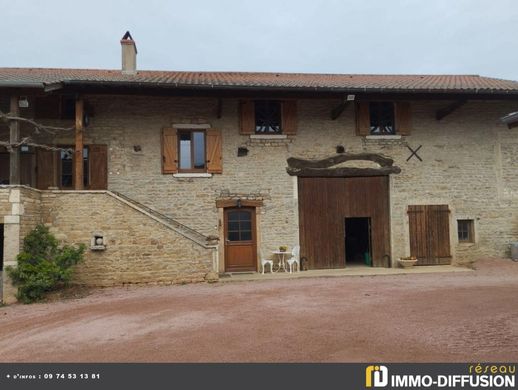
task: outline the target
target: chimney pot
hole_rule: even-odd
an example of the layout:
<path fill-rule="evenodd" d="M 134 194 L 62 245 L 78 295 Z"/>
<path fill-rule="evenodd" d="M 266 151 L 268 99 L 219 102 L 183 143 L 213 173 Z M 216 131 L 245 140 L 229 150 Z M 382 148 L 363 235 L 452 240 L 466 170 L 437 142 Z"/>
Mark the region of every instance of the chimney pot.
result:
<path fill-rule="evenodd" d="M 122 74 L 137 74 L 136 65 L 136 60 L 137 50 L 135 42 L 132 37 L 129 31 L 127 31 L 122 38 L 120 42 L 121 43 L 122 57 Z"/>

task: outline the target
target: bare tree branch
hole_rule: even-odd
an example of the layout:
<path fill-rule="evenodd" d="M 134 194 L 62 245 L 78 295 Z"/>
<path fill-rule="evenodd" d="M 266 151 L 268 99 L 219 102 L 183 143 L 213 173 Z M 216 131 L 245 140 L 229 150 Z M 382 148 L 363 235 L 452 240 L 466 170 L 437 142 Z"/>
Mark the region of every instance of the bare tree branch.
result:
<path fill-rule="evenodd" d="M 14 148 L 18 148 L 22 146 L 29 146 L 43 149 L 53 151 L 69 151 L 73 148 L 63 148 L 42 144 L 36 143 L 32 141 L 31 137 L 26 137 L 16 143 L 12 143 L 4 141 L 0 141 L 0 146 L 6 147 L 7 151 L 11 152 Z"/>
<path fill-rule="evenodd" d="M 75 126 L 69 127 L 68 128 L 44 125 L 30 119 L 17 116 L 14 116 L 9 113 L 4 113 L 0 110 L 0 121 L 7 123 L 11 121 L 16 121 L 29 124 L 33 126 L 36 134 L 39 134 L 41 130 L 50 134 L 55 134 L 58 132 L 71 131 L 75 129 Z"/>

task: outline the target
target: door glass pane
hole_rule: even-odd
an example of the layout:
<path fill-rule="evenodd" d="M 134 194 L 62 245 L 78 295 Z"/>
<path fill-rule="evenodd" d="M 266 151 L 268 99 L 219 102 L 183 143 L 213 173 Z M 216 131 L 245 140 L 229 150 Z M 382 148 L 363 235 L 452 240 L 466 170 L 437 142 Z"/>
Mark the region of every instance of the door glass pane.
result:
<path fill-rule="evenodd" d="M 248 211 L 240 211 L 239 214 L 239 219 L 243 221 L 244 220 L 248 220 L 248 222 L 251 218 L 251 213 Z"/>
<path fill-rule="evenodd" d="M 252 239 L 252 232 L 250 231 L 246 231 L 242 230 L 240 233 L 241 242 L 242 241 L 251 241 Z"/>
<path fill-rule="evenodd" d="M 203 132 L 193 132 L 194 152 L 194 168 L 199 169 L 205 168 L 205 138 Z"/>
<path fill-rule="evenodd" d="M 229 231 L 228 234 L 228 240 L 231 241 L 239 241 L 239 232 L 237 231 Z"/>
<path fill-rule="evenodd" d="M 61 187 L 72 187 L 73 167 L 73 149 L 68 149 L 66 150 L 61 150 Z"/>
<path fill-rule="evenodd" d="M 89 153 L 88 148 L 85 147 L 83 150 L 83 184 L 86 188 L 89 184 Z"/>
<path fill-rule="evenodd" d="M 241 221 L 240 224 L 240 229 L 243 230 L 251 230 L 251 221 Z"/>
<path fill-rule="evenodd" d="M 192 169 L 191 158 L 191 133 L 180 133 L 180 169 Z"/>
<path fill-rule="evenodd" d="M 231 221 L 238 221 L 239 219 L 239 212 L 235 211 L 233 211 L 228 213 L 228 220 Z"/>
<path fill-rule="evenodd" d="M 228 226 L 228 230 L 231 231 L 239 231 L 239 222 L 229 221 Z"/>

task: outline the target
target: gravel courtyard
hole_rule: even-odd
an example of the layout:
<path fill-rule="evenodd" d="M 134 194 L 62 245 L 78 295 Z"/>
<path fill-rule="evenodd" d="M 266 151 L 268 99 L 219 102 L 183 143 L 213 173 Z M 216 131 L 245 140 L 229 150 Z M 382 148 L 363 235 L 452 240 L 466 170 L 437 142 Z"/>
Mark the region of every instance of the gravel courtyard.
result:
<path fill-rule="evenodd" d="M 518 264 L 509 260 L 487 259 L 478 262 L 474 272 L 357 277 L 318 278 L 175 286 L 116 288 L 93 290 L 87 297 L 30 305 L 14 305 L 0 308 L 0 362 L 338 362 L 361 361 L 405 362 L 410 361 L 518 361 Z"/>

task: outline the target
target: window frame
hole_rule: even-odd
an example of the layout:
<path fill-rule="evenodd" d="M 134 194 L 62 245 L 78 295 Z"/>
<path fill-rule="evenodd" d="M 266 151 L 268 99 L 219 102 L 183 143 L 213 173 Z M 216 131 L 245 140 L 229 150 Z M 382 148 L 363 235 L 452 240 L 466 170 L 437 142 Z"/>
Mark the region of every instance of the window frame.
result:
<path fill-rule="evenodd" d="M 397 124 L 396 111 L 396 103 L 393 101 L 385 101 L 387 100 L 379 101 L 368 101 L 369 107 L 369 136 L 392 136 L 398 134 Z M 392 108 L 392 113 L 393 131 L 389 133 L 387 132 L 381 132 L 380 121 L 376 127 L 380 129 L 380 133 L 374 133 L 372 129 L 371 123 L 372 119 L 371 110 L 372 112 L 371 106 L 374 104 L 378 105 L 377 112 L 379 118 L 381 117 L 382 109 L 382 104 L 390 104 Z"/>
<path fill-rule="evenodd" d="M 61 189 L 75 189 L 75 179 L 74 175 L 75 161 L 74 154 L 75 156 L 75 146 L 71 145 L 60 145 L 57 147 L 64 149 L 72 149 L 72 180 L 70 186 L 62 186 L 62 174 L 63 176 L 62 161 L 63 161 L 61 156 L 62 150 L 60 150 L 56 153 L 57 165 L 57 179 L 58 183 L 57 187 Z M 90 162 L 91 164 L 89 145 L 84 145 L 83 148 L 82 160 L 83 162 L 83 188 L 88 189 L 91 181 L 90 176 Z M 85 149 L 87 152 L 87 158 L 85 159 L 84 155 Z"/>
<path fill-rule="evenodd" d="M 475 243 L 475 219 L 461 218 L 457 220 L 457 236 L 458 242 L 462 244 L 465 243 L 470 244 Z M 461 238 L 461 231 L 462 231 L 462 233 L 466 232 L 467 233 L 467 239 Z M 460 229 L 463 223 L 467 223 L 467 227 L 466 231 L 464 229 Z"/>
<path fill-rule="evenodd" d="M 207 158 L 207 134 L 206 129 L 181 129 L 177 129 L 177 173 L 206 173 L 208 169 Z M 190 134 L 190 141 L 191 165 L 193 168 L 189 168 L 187 169 L 181 168 L 181 138 L 182 134 L 186 134 Z M 193 139 L 193 133 L 202 133 L 203 137 L 204 153 L 203 152 L 204 160 L 204 168 L 194 168 L 195 165 L 195 143 Z"/>
<path fill-rule="evenodd" d="M 253 99 L 254 107 L 254 130 L 253 134 L 256 135 L 281 135 L 285 134 L 283 127 L 283 101 L 276 99 Z M 278 105 L 279 115 L 279 122 L 278 126 L 280 131 L 269 132 L 269 131 L 262 132 L 257 130 L 258 126 L 257 125 L 257 112 L 258 114 L 257 105 L 259 103 L 266 103 L 264 102 L 270 103 L 274 103 Z"/>

